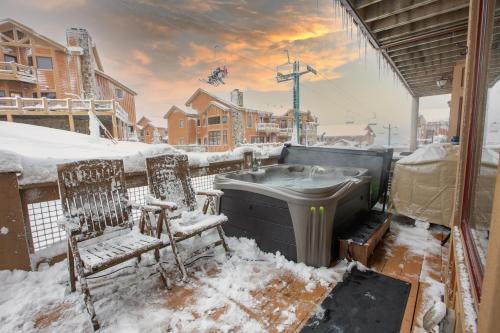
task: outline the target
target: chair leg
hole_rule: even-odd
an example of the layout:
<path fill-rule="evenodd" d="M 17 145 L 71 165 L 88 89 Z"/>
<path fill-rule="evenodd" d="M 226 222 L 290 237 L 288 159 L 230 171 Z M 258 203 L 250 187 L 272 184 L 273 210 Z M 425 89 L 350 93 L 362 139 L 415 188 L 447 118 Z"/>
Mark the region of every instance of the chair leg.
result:
<path fill-rule="evenodd" d="M 91 294 L 84 274 L 84 270 L 75 239 L 70 236 L 69 242 L 74 259 L 75 266 L 78 277 L 86 306 L 88 312 L 91 320 L 94 331 L 98 330 L 100 327 L 95 311 Z"/>
<path fill-rule="evenodd" d="M 222 244 L 227 254 L 228 252 L 229 254 L 229 248 L 226 242 L 224 232 L 221 226 L 222 225 L 217 225 L 217 227 L 216 227 L 220 238 L 222 242 Z"/>
<path fill-rule="evenodd" d="M 76 286 L 75 271 L 73 253 L 71 249 L 70 242 L 68 239 L 67 250 L 67 259 L 68 265 L 69 279 L 69 283 L 70 291 L 73 292 L 76 290 Z"/>
<path fill-rule="evenodd" d="M 182 276 L 182 281 L 186 281 L 188 276 L 184 265 L 181 257 L 179 253 L 175 239 L 171 231 L 171 228 L 169 220 L 164 214 L 161 214 L 163 215 L 159 217 L 164 219 L 166 229 L 175 259 L 178 266 L 181 272 Z"/>
<path fill-rule="evenodd" d="M 157 261 L 158 269 L 162 281 L 165 287 L 169 290 L 171 289 L 171 284 L 166 271 L 161 262 L 161 261 L 158 248 L 157 250 L 156 248 L 154 252 L 155 260 Z"/>

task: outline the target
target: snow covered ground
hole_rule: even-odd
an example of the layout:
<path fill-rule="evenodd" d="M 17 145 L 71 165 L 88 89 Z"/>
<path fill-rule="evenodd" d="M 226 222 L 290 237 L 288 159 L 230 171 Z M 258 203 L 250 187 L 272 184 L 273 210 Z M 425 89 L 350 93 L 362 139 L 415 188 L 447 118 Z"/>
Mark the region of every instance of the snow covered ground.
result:
<path fill-rule="evenodd" d="M 281 332 L 298 325 L 296 313 L 305 311 L 304 305 L 309 303 L 311 311 L 318 300 L 331 284 L 342 279 L 348 267 L 344 261 L 334 268 L 314 268 L 288 261 L 278 253 L 272 254 L 261 252 L 253 240 L 228 238 L 229 245 L 233 252 L 229 259 L 219 247 L 213 257 L 203 257 L 189 266 L 190 281 L 184 284 L 178 281 L 171 291 L 161 288 L 159 276 L 154 269 L 152 256 L 145 256 L 136 269 L 134 260 L 124 263 L 118 272 L 116 267 L 97 274 L 101 278 L 89 279 L 90 288 L 95 300 L 96 312 L 102 327 L 102 332 L 202 332 L 214 331 L 229 332 Z M 0 332 L 91 332 L 90 322 L 80 292 L 67 293 L 67 267 L 65 261 L 50 267 L 43 267 L 39 272 L 9 271 L 0 271 Z M 170 249 L 164 249 L 162 258 L 174 278 L 179 276 Z M 271 290 L 285 290 L 288 286 L 298 295 L 282 303 L 275 300 L 281 296 Z M 210 235 L 181 246 L 182 250 L 200 245 L 216 235 Z M 260 313 L 271 305 L 273 315 L 263 319 Z"/>
<path fill-rule="evenodd" d="M 29 184 L 55 181 L 57 177 L 56 172 L 56 165 L 78 160 L 103 158 L 114 159 L 123 159 L 126 172 L 145 171 L 145 157 L 174 152 L 183 152 L 165 144 L 150 145 L 138 142 L 130 142 L 120 141 L 117 145 L 109 140 L 72 132 L 31 125 L 0 121 L 0 172 L 21 172 L 20 184 Z M 212 162 L 235 160 L 242 159 L 245 151 L 254 151 L 257 158 L 262 158 L 279 155 L 282 147 L 274 145 L 247 145 L 228 152 L 216 153 L 187 153 L 191 165 L 205 166 Z"/>

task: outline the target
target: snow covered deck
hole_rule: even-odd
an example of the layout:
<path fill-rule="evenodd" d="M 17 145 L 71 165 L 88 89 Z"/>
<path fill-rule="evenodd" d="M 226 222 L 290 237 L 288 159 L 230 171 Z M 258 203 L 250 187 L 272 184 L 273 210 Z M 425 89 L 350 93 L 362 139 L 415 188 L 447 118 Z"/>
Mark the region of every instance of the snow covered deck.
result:
<path fill-rule="evenodd" d="M 296 332 L 306 322 L 312 312 L 321 313 L 320 303 L 351 266 L 343 261 L 332 268 L 317 269 L 290 262 L 280 255 L 262 253 L 252 240 L 229 238 L 229 245 L 234 252 L 228 259 L 220 249 L 215 252 L 215 259 L 202 257 L 188 266 L 192 278 L 186 283 L 176 282 L 172 290 L 162 289 L 158 275 L 150 277 L 154 273 L 152 258 L 144 257 L 137 269 L 135 260 L 128 261 L 120 267 L 101 272 L 99 278 L 89 280 L 91 290 L 95 298 L 96 311 L 102 324 L 102 332 L 179 332 Z M 40 272 L 0 271 L 0 326 L 7 332 L 31 332 L 35 330 L 43 332 L 92 332 L 80 293 L 66 294 L 67 276 L 66 261 L 50 267 L 44 266 Z M 385 274 L 410 281 L 412 285 L 401 332 L 422 331 L 422 318 L 424 313 L 444 292 L 444 267 L 447 261 L 447 249 L 439 244 L 447 230 L 440 227 L 432 227 L 427 231 L 428 224 L 416 222 L 416 227 L 407 222 L 393 222 L 390 231 L 376 250 L 370 264 L 371 268 Z M 163 257 L 173 278 L 179 275 L 168 247 Z M 196 247 L 202 246 L 197 239 Z M 194 242 L 183 246 L 192 247 Z"/>

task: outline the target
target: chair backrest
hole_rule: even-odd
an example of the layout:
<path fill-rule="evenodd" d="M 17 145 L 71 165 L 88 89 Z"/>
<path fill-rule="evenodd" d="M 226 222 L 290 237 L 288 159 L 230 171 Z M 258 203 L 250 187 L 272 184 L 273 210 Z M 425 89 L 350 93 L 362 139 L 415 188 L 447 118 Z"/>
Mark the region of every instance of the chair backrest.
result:
<path fill-rule="evenodd" d="M 123 161 L 119 160 L 86 160 L 58 165 L 58 180 L 60 195 L 65 216 L 79 222 L 82 229 L 82 233 L 86 235 L 93 234 L 98 235 L 103 233 L 107 227 L 131 227 L 131 207 L 128 201 L 128 197 L 125 180 Z"/>
<path fill-rule="evenodd" d="M 146 158 L 146 165 L 149 190 L 152 195 L 157 199 L 175 202 L 178 206 L 179 211 L 187 210 L 192 212 L 196 207 L 196 199 L 194 190 L 190 179 L 189 166 L 187 155 L 183 154 L 168 154 L 164 155 Z"/>

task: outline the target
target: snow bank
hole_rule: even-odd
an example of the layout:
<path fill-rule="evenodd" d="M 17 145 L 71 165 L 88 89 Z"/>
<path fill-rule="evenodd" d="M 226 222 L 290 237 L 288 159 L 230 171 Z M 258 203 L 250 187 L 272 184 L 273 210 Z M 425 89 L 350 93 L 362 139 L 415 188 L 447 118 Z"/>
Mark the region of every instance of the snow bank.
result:
<path fill-rule="evenodd" d="M 98 158 L 123 159 L 126 172 L 145 171 L 144 161 L 145 157 L 177 151 L 169 145 L 151 145 L 135 142 L 121 142 L 115 144 L 109 140 L 72 132 L 37 126 L 0 121 L 0 168 L 2 172 L 10 171 L 21 173 L 20 184 L 49 182 L 57 180 L 56 168 L 57 164 L 70 162 L 78 160 Z"/>
<path fill-rule="evenodd" d="M 21 175 L 19 179 L 20 184 L 30 184 L 57 181 L 56 166 L 58 164 L 87 159 L 123 159 L 126 172 L 136 172 L 145 171 L 145 157 L 176 152 L 180 153 L 184 152 L 166 144 L 157 144 L 153 145 L 137 142 L 130 142 L 122 141 L 117 144 L 103 138 L 97 138 L 87 135 L 66 131 L 31 125 L 0 121 L 0 172 L 15 172 Z M 188 153 L 190 165 L 207 166 L 209 163 L 242 159 L 244 152 L 250 151 L 254 153 L 257 158 L 265 158 L 271 156 L 279 155 L 282 147 L 274 145 L 253 145 L 240 147 L 228 152 L 212 153 Z"/>

